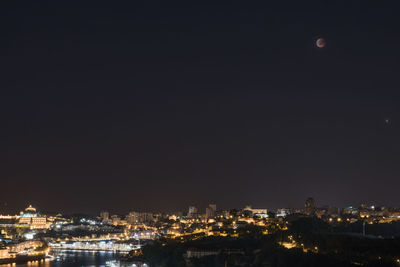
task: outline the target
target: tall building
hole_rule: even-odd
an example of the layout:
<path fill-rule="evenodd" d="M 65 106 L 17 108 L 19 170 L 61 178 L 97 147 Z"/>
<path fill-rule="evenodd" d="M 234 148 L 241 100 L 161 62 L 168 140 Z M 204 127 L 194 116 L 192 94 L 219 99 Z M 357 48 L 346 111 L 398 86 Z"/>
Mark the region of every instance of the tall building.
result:
<path fill-rule="evenodd" d="M 143 212 L 130 212 L 126 217 L 126 221 L 130 224 L 134 225 L 135 224 L 150 223 L 154 221 L 154 217 L 153 213 Z"/>
<path fill-rule="evenodd" d="M 209 204 L 209 206 L 212 210 L 215 214 L 217 210 L 217 205 L 215 204 Z"/>
<path fill-rule="evenodd" d="M 315 202 L 313 198 L 311 197 L 310 197 L 306 199 L 304 213 L 308 215 L 314 215 L 315 211 Z"/>
<path fill-rule="evenodd" d="M 105 211 L 102 211 L 100 214 L 100 220 L 105 223 L 109 221 L 109 212 Z"/>
<path fill-rule="evenodd" d="M 206 216 L 207 220 L 209 218 L 214 218 L 216 215 L 216 208 L 217 210 L 216 204 L 209 204 L 209 207 L 206 208 Z"/>
<path fill-rule="evenodd" d="M 196 217 L 198 214 L 198 209 L 194 206 L 189 206 L 188 212 L 187 216 L 190 218 Z"/>

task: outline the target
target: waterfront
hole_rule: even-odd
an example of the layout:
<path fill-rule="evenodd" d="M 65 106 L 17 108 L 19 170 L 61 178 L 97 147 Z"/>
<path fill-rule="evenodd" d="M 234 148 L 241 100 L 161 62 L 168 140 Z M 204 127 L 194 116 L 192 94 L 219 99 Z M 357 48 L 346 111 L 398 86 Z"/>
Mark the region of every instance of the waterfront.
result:
<path fill-rule="evenodd" d="M 87 267 L 92 266 L 105 266 L 113 267 L 122 266 L 135 266 L 135 263 L 129 262 L 119 262 L 119 254 L 108 252 L 100 252 L 78 251 L 61 251 L 54 253 L 54 260 L 48 260 L 29 262 L 25 264 L 20 264 L 14 265 L 8 264 L 0 265 L 0 267 L 13 266 L 23 267 L 28 266 L 33 267 L 37 266 L 50 267 L 64 267 L 83 266 Z M 137 263 L 136 264 L 137 267 L 144 267 L 149 265 Z"/>

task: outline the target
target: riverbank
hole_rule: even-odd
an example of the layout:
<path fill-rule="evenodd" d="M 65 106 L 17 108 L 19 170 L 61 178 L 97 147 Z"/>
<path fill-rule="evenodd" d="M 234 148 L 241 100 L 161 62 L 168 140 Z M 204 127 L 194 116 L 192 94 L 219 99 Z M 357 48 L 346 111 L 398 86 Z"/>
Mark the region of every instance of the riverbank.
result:
<path fill-rule="evenodd" d="M 46 255 L 44 254 L 42 255 L 36 255 L 32 256 L 28 255 L 21 255 L 14 258 L 12 258 L 0 259 L 0 264 L 22 264 L 33 261 L 44 261 L 46 257 Z"/>

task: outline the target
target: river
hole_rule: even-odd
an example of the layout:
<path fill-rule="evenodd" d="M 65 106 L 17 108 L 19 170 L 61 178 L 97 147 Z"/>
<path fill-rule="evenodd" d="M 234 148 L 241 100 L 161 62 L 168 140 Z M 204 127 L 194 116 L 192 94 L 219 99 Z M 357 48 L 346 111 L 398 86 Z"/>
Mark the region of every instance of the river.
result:
<path fill-rule="evenodd" d="M 13 265 L 10 264 L 0 265 L 0 267 L 12 266 L 25 267 L 25 266 L 34 267 L 38 266 L 47 267 L 73 267 L 77 266 L 92 267 L 98 266 L 111 267 L 125 266 L 138 267 L 148 267 L 148 265 L 139 263 L 125 262 L 121 262 L 118 260 L 119 256 L 118 254 L 107 252 L 72 251 L 63 251 L 61 252 L 57 252 L 54 254 L 55 258 L 54 260 L 46 260 L 33 262 L 29 262 L 25 264 L 21 264 Z"/>

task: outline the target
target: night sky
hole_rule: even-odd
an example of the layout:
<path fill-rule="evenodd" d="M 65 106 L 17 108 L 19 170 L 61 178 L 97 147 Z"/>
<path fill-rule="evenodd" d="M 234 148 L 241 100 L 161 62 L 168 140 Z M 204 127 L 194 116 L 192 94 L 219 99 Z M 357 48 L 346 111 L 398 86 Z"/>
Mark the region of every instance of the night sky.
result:
<path fill-rule="evenodd" d="M 193 204 L 203 209 L 208 203 L 215 203 L 221 208 L 243 207 L 248 204 L 264 208 L 302 207 L 306 197 L 313 196 L 317 205 L 343 206 L 370 203 L 400 206 L 400 32 L 399 3 L 374 1 L 188 1 L 173 4 L 169 1 L 2 1 L 0 5 L 0 72 L 0 212 L 21 210 L 31 203 L 43 211 L 96 213 L 101 210 L 123 213 L 131 210 L 168 211 L 182 210 Z M 326 38 L 327 46 L 321 50 L 314 43 L 320 37 Z"/>

